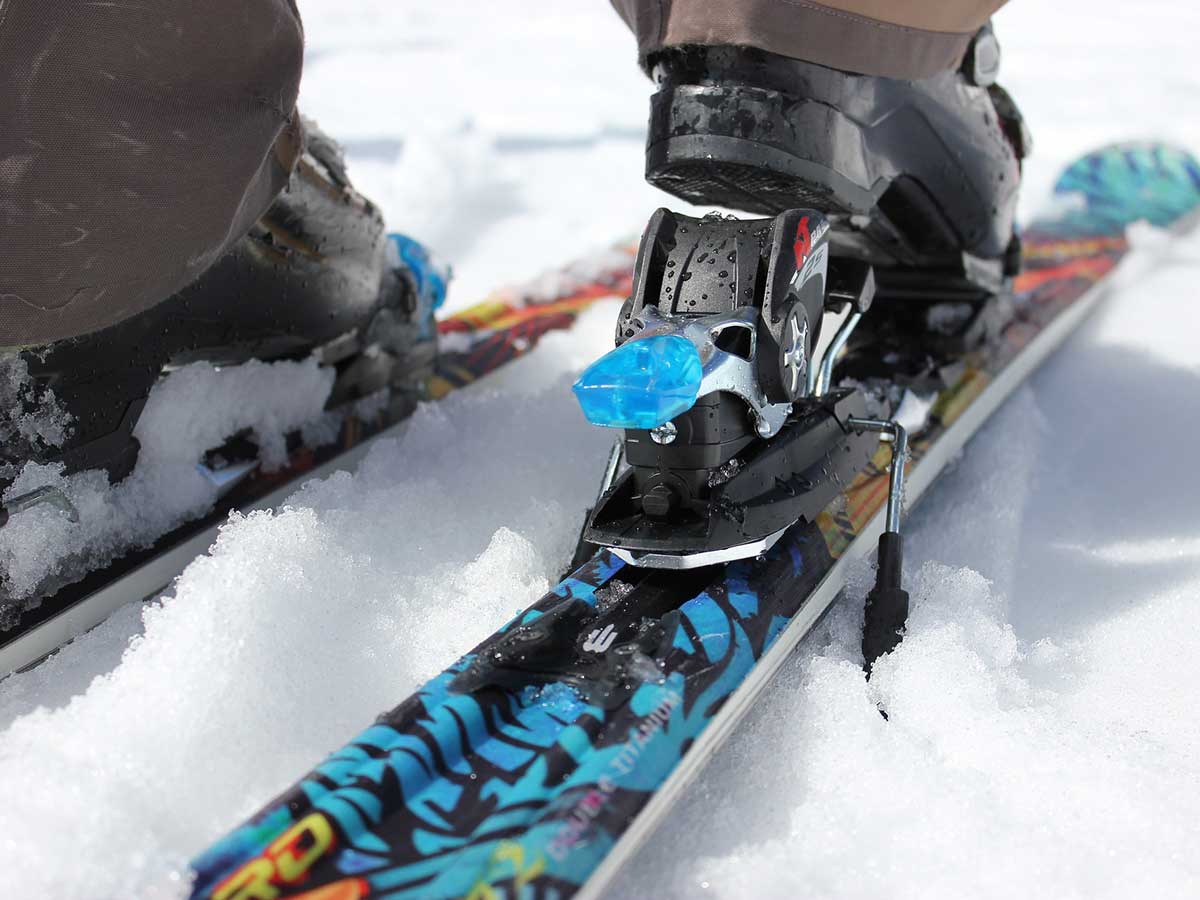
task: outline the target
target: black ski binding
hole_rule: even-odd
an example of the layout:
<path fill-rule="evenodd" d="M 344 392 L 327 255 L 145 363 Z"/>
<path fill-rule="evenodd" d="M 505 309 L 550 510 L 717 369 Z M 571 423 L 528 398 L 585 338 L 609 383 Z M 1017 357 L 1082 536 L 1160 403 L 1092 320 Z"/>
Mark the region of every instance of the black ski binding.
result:
<path fill-rule="evenodd" d="M 620 313 L 616 349 L 587 369 L 574 388 L 591 422 L 624 429 L 623 456 L 629 467 L 603 492 L 584 532 L 586 542 L 607 547 L 631 565 L 678 571 L 764 554 L 796 521 L 813 519 L 869 461 L 878 441 L 848 424 L 865 416 L 865 400 L 856 389 L 831 389 L 832 362 L 871 303 L 875 284 L 870 266 L 846 260 L 830 263 L 828 222 L 815 210 L 789 210 L 772 219 L 740 220 L 713 216 L 697 219 L 661 210 L 654 215 L 642 240 L 635 269 L 634 292 Z M 814 358 L 825 310 L 847 311 L 848 316 L 820 362 Z"/>

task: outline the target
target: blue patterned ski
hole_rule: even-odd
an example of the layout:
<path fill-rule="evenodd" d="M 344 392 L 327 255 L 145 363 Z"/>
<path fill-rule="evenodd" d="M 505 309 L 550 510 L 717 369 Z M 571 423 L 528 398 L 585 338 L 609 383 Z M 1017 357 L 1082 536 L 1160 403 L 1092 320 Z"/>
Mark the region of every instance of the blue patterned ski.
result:
<path fill-rule="evenodd" d="M 784 657 L 836 597 L 847 560 L 873 548 L 886 489 L 885 453 L 817 521 L 799 523 L 764 557 L 689 576 L 632 570 L 604 550 L 481 645 L 335 753 L 264 810 L 195 860 L 194 899 L 223 900 L 402 898 L 567 898 L 593 889 L 624 859 L 634 834 L 651 826 Z M 1113 146 L 1085 156 L 1069 168 L 1056 185 L 1058 216 L 1034 222 L 1025 232 L 1026 270 L 1015 285 L 1017 316 L 994 345 L 971 356 L 961 378 L 938 399 L 932 424 L 912 443 L 909 482 L 918 494 L 1019 382 L 1069 334 L 1099 294 L 1095 289 L 1126 252 L 1125 225 L 1142 218 L 1162 227 L 1176 225 L 1200 208 L 1200 165 L 1184 151 L 1154 144 Z M 540 642 L 548 633 L 595 650 L 590 667 L 534 658 L 509 685 L 471 681 L 477 658 Z M 602 611 L 609 622 L 622 610 L 635 637 L 618 643 L 591 625 Z"/>

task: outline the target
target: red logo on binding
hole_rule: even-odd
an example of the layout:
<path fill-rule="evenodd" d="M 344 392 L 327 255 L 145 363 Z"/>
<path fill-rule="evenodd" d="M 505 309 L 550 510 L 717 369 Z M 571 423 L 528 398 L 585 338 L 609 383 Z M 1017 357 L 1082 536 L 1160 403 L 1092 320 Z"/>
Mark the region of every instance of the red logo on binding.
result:
<path fill-rule="evenodd" d="M 794 250 L 797 271 L 802 267 L 808 256 L 811 249 L 811 237 L 809 227 L 809 219 L 806 215 L 800 221 L 798 225 L 794 245 Z"/>

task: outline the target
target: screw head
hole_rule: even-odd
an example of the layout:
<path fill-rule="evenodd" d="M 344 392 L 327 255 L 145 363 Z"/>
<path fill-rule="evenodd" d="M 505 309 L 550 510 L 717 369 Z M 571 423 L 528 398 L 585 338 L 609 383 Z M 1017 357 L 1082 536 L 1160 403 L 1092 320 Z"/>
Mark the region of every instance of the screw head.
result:
<path fill-rule="evenodd" d="M 651 439 L 657 444 L 662 445 L 670 444 L 677 438 L 678 430 L 673 422 L 669 421 L 650 430 Z"/>

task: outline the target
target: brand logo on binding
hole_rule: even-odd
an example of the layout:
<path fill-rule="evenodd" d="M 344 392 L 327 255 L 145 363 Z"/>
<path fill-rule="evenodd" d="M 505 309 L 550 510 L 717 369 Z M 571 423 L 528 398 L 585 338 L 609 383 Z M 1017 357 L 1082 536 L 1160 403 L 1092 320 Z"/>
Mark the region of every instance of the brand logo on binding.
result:
<path fill-rule="evenodd" d="M 613 626 L 609 624 L 602 629 L 597 629 L 591 632 L 583 644 L 582 649 L 587 652 L 602 653 L 608 650 L 615 641 L 617 634 Z"/>

